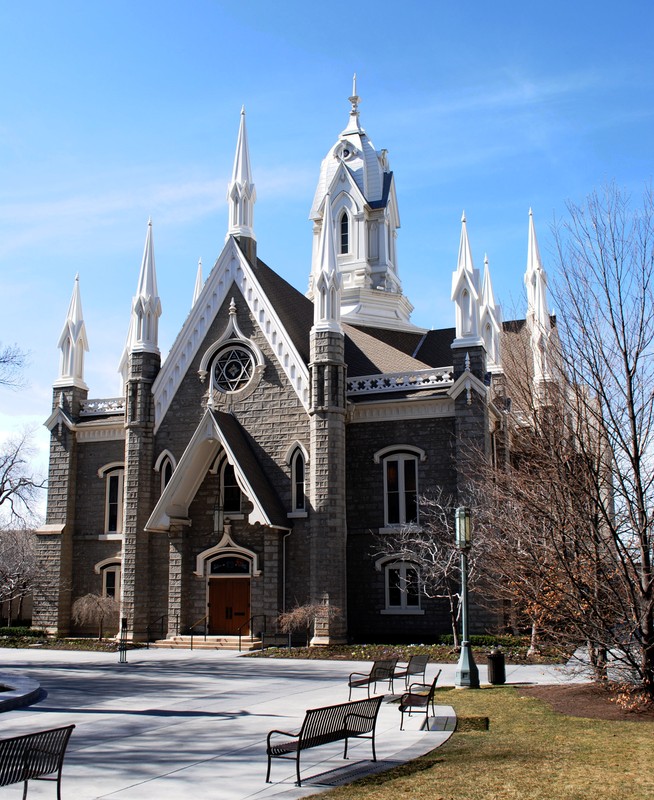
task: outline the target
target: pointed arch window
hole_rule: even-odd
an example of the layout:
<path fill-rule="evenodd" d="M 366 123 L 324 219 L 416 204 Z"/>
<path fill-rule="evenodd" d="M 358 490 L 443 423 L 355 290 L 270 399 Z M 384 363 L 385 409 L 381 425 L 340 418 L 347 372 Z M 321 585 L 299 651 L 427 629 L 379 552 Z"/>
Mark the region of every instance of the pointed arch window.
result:
<path fill-rule="evenodd" d="M 241 514 L 241 509 L 242 493 L 236 478 L 234 467 L 225 458 L 220 473 L 221 481 L 220 485 L 221 489 L 221 501 L 222 509 L 225 514 Z"/>
<path fill-rule="evenodd" d="M 339 254 L 345 254 L 349 253 L 349 218 L 347 211 L 343 210 L 340 216 L 339 225 Z"/>
<path fill-rule="evenodd" d="M 297 448 L 292 456 L 291 467 L 292 493 L 292 508 L 293 512 L 302 512 L 306 510 L 305 479 L 305 461 L 304 456 L 300 448 Z"/>
<path fill-rule="evenodd" d="M 98 477 L 105 480 L 105 499 L 104 534 L 121 534 L 123 530 L 123 503 L 124 481 L 124 464 L 120 462 L 112 462 L 101 467 L 98 471 Z"/>

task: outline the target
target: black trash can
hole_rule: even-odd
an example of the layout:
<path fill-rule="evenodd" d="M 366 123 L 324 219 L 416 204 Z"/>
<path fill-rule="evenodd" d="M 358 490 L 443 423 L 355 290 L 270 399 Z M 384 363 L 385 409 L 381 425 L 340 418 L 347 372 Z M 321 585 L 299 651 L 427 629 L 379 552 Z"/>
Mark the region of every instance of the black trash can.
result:
<path fill-rule="evenodd" d="M 488 662 L 488 680 L 491 685 L 499 685 L 504 684 L 506 680 L 505 661 L 504 653 L 498 648 L 491 651 L 487 656 Z"/>

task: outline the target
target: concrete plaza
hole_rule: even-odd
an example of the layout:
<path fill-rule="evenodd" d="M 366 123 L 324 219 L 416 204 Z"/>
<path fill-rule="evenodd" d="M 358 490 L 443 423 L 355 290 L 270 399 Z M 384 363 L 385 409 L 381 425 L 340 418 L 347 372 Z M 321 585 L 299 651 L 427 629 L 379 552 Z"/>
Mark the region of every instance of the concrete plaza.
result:
<path fill-rule="evenodd" d="M 370 740 L 352 741 L 348 761 L 342 759 L 342 742 L 306 751 L 301 755 L 303 787 L 295 787 L 295 762 L 273 759 L 271 784 L 266 784 L 266 736 L 270 729 L 298 730 L 305 710 L 348 700 L 347 678 L 350 672 L 364 670 L 371 664 L 358 662 L 242 658 L 238 653 L 214 651 L 136 650 L 128 653 L 128 663 L 120 665 L 117 654 L 41 650 L 35 649 L 0 649 L 0 683 L 22 675 L 38 682 L 48 695 L 37 704 L 0 713 L 0 738 L 75 723 L 65 762 L 62 783 L 62 799 L 115 798 L 119 800 L 183 800 L 197 797 L 203 800 L 243 800 L 250 798 L 295 800 L 415 758 L 445 743 L 455 725 L 454 711 L 449 707 L 437 707 L 436 730 L 421 731 L 424 714 L 405 719 L 405 731 L 399 731 L 400 715 L 396 704 L 382 703 L 377 725 L 377 764 L 372 764 Z M 564 668 L 549 666 L 507 666 L 507 683 L 557 683 L 572 679 Z M 29 798 L 54 800 L 57 792 L 53 783 L 30 782 Z M 454 685 L 455 664 L 428 666 L 427 681 L 442 667 L 439 685 Z M 23 785 L 2 788 L 2 799 L 21 798 Z M 481 666 L 480 679 L 486 681 L 486 668 Z M 401 692 L 401 681 L 396 681 L 395 692 Z M 354 697 L 366 696 L 360 689 Z"/>

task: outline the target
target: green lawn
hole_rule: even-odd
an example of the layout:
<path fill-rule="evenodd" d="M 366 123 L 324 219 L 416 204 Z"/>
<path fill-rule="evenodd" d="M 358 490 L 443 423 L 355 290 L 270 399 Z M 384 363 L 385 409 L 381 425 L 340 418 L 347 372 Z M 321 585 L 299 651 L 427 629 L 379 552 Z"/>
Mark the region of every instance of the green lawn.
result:
<path fill-rule="evenodd" d="M 397 769 L 320 795 L 325 800 L 351 800 L 355 798 L 382 800 L 552 800 L 636 800 L 654 797 L 654 722 L 613 722 L 574 718 L 555 713 L 539 699 L 522 697 L 511 687 L 488 687 L 477 691 L 445 689 L 438 691 L 436 704 L 452 705 L 459 717 L 488 716 L 490 723 L 489 731 L 456 732 L 445 745 L 426 756 Z"/>

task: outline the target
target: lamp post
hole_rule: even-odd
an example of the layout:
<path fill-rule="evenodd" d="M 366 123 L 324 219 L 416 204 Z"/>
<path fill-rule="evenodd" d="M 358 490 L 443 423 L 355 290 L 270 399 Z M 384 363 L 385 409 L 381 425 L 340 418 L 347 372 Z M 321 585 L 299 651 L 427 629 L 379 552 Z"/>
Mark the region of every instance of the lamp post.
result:
<path fill-rule="evenodd" d="M 466 507 L 458 507 L 455 512 L 455 537 L 456 545 L 460 552 L 461 560 L 461 604 L 462 636 L 460 656 L 455 675 L 455 686 L 463 688 L 479 688 L 479 673 L 473 655 L 469 640 L 468 623 L 467 563 L 467 554 L 472 544 L 471 513 L 470 509 Z"/>

